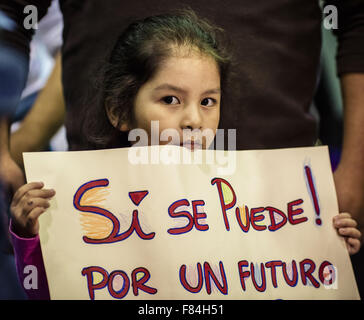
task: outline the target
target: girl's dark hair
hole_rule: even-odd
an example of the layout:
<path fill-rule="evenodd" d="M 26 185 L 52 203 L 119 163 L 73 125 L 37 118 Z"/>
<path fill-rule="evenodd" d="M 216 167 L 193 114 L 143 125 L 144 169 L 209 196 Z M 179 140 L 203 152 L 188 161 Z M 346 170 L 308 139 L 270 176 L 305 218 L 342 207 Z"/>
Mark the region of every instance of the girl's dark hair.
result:
<path fill-rule="evenodd" d="M 119 125 L 124 121 L 133 122 L 133 112 L 134 100 L 140 87 L 153 77 L 161 63 L 172 54 L 175 47 L 185 47 L 198 50 L 203 54 L 210 56 L 215 59 L 219 69 L 221 82 L 221 106 L 223 104 L 229 66 L 231 59 L 229 55 L 226 41 L 223 30 L 213 25 L 206 20 L 199 17 L 189 8 L 172 13 L 154 16 L 132 23 L 118 38 L 107 62 L 103 68 L 101 75 L 101 95 L 98 103 L 90 104 L 83 126 L 84 134 L 88 141 L 88 147 L 96 149 L 130 146 L 126 133 L 119 130 L 112 125 L 108 119 L 106 109 L 117 115 L 119 120 Z"/>

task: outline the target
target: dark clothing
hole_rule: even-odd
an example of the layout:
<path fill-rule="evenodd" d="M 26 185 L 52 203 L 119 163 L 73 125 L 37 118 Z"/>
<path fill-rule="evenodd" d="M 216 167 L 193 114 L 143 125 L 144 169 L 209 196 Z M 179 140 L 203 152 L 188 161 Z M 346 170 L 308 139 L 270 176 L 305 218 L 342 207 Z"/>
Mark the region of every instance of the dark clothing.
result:
<path fill-rule="evenodd" d="M 85 140 L 82 136 L 80 122 L 89 103 L 89 94 L 93 92 L 93 75 L 103 61 L 108 55 L 117 37 L 129 23 L 137 19 L 182 7 L 189 6 L 199 14 L 225 29 L 233 44 L 237 64 L 235 68 L 229 101 L 221 110 L 220 129 L 237 128 L 237 149 L 252 149 L 309 146 L 316 141 L 318 132 L 316 121 L 309 111 L 318 78 L 321 44 L 321 31 L 322 13 L 318 0 L 231 0 L 225 3 L 220 0 L 156 0 L 152 1 L 142 0 L 127 1 L 119 0 L 102 1 L 98 0 L 59 0 L 64 18 L 63 72 L 63 84 L 67 110 L 66 127 L 70 150 L 81 150 L 86 148 Z M 364 72 L 364 0 L 329 0 L 325 3 L 337 6 L 339 27 L 336 33 L 338 37 L 339 45 L 337 58 L 339 75 L 350 72 Z M 24 6 L 29 4 L 36 5 L 40 19 L 45 13 L 52 0 L 1 0 L 0 8 L 18 23 L 19 29 L 14 33 L 7 32 L 2 35 L 7 42 L 24 52 L 28 52 L 32 31 L 23 29 Z M 356 269 L 358 281 L 363 279 L 358 276 L 360 263 Z"/>
<path fill-rule="evenodd" d="M 317 0 L 278 0 L 262 1 L 232 0 L 225 4 L 218 0 L 190 0 L 180 1 L 160 0 L 148 1 L 144 0 L 126 1 L 115 0 L 101 1 L 60 0 L 64 18 L 63 81 L 67 109 L 66 126 L 70 149 L 75 150 L 85 149 L 80 130 L 80 120 L 84 113 L 82 108 L 87 108 L 89 94 L 92 90 L 92 75 L 108 54 L 117 36 L 133 20 L 160 13 L 187 5 L 216 24 L 222 26 L 232 40 L 238 64 L 234 70 L 234 79 L 230 97 L 231 102 L 222 109 L 221 115 L 220 128 L 237 128 L 237 149 L 249 149 L 306 146 L 313 145 L 317 137 L 317 125 L 309 110 L 317 82 L 321 43 L 321 32 L 322 12 Z M 337 33 L 339 41 L 338 64 L 338 73 L 353 72 L 364 72 L 364 2 L 360 0 L 331 1 L 326 2 L 334 5 L 338 8 L 339 28 Z M 15 0 L 2 0 L 0 7 L 21 25 L 25 16 L 23 12 L 24 5 L 30 2 L 38 7 L 39 18 L 45 14 L 50 0 L 27 1 Z M 23 50 L 27 50 L 31 32 L 21 27 L 18 33 L 6 35 L 7 39 Z"/>

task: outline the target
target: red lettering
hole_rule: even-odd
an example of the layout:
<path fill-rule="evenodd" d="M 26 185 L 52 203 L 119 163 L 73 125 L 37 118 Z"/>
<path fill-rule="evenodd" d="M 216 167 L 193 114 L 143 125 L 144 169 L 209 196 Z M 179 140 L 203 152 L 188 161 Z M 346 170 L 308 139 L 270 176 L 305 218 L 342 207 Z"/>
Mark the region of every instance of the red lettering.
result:
<path fill-rule="evenodd" d="M 120 299 L 124 298 L 128 294 L 130 286 L 130 280 L 126 272 L 121 270 L 116 270 L 110 273 L 110 276 L 107 271 L 100 267 L 95 266 L 91 266 L 83 269 L 81 275 L 86 276 L 89 295 L 91 300 L 95 300 L 95 290 L 99 290 L 104 288 L 107 286 L 110 294 L 113 298 Z M 153 294 L 157 293 L 157 289 L 150 287 L 144 284 L 150 279 L 150 274 L 148 270 L 142 267 L 138 267 L 132 271 L 131 276 L 131 282 L 133 290 L 134 295 L 137 296 L 140 289 L 149 294 Z M 117 292 L 114 287 L 115 279 L 117 276 L 122 278 L 123 284 L 122 288 Z M 98 283 L 94 283 L 94 274 L 96 271 L 102 275 L 102 280 Z M 141 272 L 145 273 L 141 278 L 137 279 L 137 274 Z"/>
<path fill-rule="evenodd" d="M 274 288 L 277 288 L 276 268 L 277 266 L 281 266 L 282 265 L 282 261 L 269 261 L 271 262 L 267 262 L 265 265 L 266 268 L 271 268 L 271 275 L 272 283 Z"/>
<path fill-rule="evenodd" d="M 270 217 L 271 225 L 267 228 L 271 231 L 275 231 L 279 229 L 285 225 L 287 221 L 287 218 L 285 214 L 280 210 L 273 207 L 266 207 L 265 210 L 268 210 Z M 283 218 L 282 221 L 277 224 L 276 221 L 275 214 L 281 215 L 280 216 Z"/>
<path fill-rule="evenodd" d="M 310 259 L 305 259 L 299 262 L 299 268 L 295 260 L 292 260 L 292 263 L 287 265 L 287 263 L 280 260 L 275 260 L 264 263 L 260 263 L 260 268 L 257 267 L 259 263 L 248 262 L 247 260 L 243 260 L 238 263 L 238 268 L 241 286 L 243 291 L 246 291 L 246 279 L 250 278 L 255 289 L 259 292 L 264 292 L 267 287 L 266 270 L 270 269 L 271 279 L 273 288 L 278 288 L 278 278 L 277 273 L 278 275 L 277 267 L 282 267 L 282 271 L 283 277 L 287 285 L 294 287 L 297 285 L 299 274 L 302 282 L 305 287 L 309 281 L 314 288 L 319 288 L 320 284 L 313 275 L 316 267 L 315 262 Z M 330 285 L 334 283 L 336 279 L 336 271 L 332 264 L 328 261 L 323 261 L 320 266 L 318 272 L 318 276 L 321 283 L 325 285 Z M 250 263 L 250 270 L 244 270 L 244 268 L 248 268 Z M 300 275 L 298 272 L 298 267 L 300 270 Z"/>
<path fill-rule="evenodd" d="M 132 271 L 132 282 L 133 292 L 135 296 L 138 296 L 138 290 L 142 290 L 150 294 L 155 294 L 157 293 L 157 289 L 150 287 L 144 284 L 150 279 L 150 274 L 148 270 L 146 268 L 140 267 Z M 138 280 L 137 279 L 137 274 L 143 272 L 143 276 Z"/>
<path fill-rule="evenodd" d="M 243 224 L 241 219 L 241 215 L 240 208 L 238 207 L 236 207 L 236 217 L 239 225 L 242 230 L 242 231 L 247 232 L 249 231 L 250 223 L 249 209 L 246 205 L 245 207 L 245 217 L 246 225 Z"/>
<path fill-rule="evenodd" d="M 220 283 L 215 274 L 211 268 L 210 264 L 207 262 L 204 263 L 204 270 L 207 294 L 211 295 L 211 283 L 210 279 L 211 277 L 219 291 L 225 295 L 229 294 L 228 293 L 228 288 L 227 281 L 223 265 L 224 264 L 220 261 L 219 263 L 220 273 L 222 281 L 222 284 Z"/>
<path fill-rule="evenodd" d="M 114 239 L 118 232 L 120 226 L 119 221 L 112 213 L 105 209 L 94 206 L 82 206 L 80 203 L 83 195 L 89 190 L 95 188 L 101 187 L 105 187 L 109 185 L 108 179 L 99 179 L 101 180 L 96 180 L 88 182 L 82 185 L 75 193 L 73 201 L 74 207 L 78 210 L 82 212 L 88 212 L 101 215 L 111 220 L 113 226 L 112 230 L 110 234 L 107 238 L 103 239 L 91 239 L 85 236 L 84 235 L 83 240 L 87 243 L 93 241 L 92 243 L 99 243 L 112 242 L 112 239 Z"/>
<path fill-rule="evenodd" d="M 267 228 L 266 226 L 256 225 L 255 221 L 256 222 L 258 222 L 264 220 L 264 218 L 265 218 L 263 214 L 259 215 L 256 214 L 262 212 L 266 209 L 262 207 L 258 207 L 260 208 L 252 208 L 250 212 L 251 224 L 254 229 L 258 231 L 262 231 L 266 229 Z"/>
<path fill-rule="evenodd" d="M 292 260 L 292 265 L 291 263 L 292 271 L 292 279 L 289 279 L 287 270 L 287 266 L 285 262 L 282 265 L 282 269 L 284 278 L 287 284 L 292 287 L 296 286 L 298 278 L 297 266 L 295 260 Z"/>
<path fill-rule="evenodd" d="M 139 237 L 145 240 L 149 240 L 154 238 L 156 233 L 152 232 L 148 234 L 145 234 L 141 228 L 140 223 L 138 217 L 138 212 L 137 210 L 133 210 L 132 224 L 131 225 L 128 231 L 127 231 L 119 236 L 120 240 L 116 240 L 118 241 L 123 240 L 130 236 L 133 232 L 134 230 L 138 235 Z"/>
<path fill-rule="evenodd" d="M 108 289 L 112 297 L 117 298 L 115 299 L 120 299 L 124 298 L 127 294 L 129 290 L 130 285 L 130 281 L 127 274 L 123 271 L 121 270 L 117 270 L 115 271 L 114 271 L 110 274 L 108 284 Z M 121 290 L 119 291 L 115 291 L 113 287 L 113 281 L 115 276 L 121 276 L 123 279 L 123 286 Z"/>
<path fill-rule="evenodd" d="M 93 188 L 100 187 L 104 187 L 108 186 L 109 182 L 107 179 L 101 179 L 88 182 L 81 186 L 75 193 L 73 203 L 76 209 L 82 212 L 88 212 L 101 215 L 107 218 L 112 221 L 113 227 L 111 233 L 107 237 L 103 239 L 96 239 L 90 238 L 86 236 L 83 237 L 84 242 L 93 244 L 110 243 L 121 241 L 127 239 L 135 230 L 139 237 L 145 240 L 149 240 L 154 238 L 155 234 L 154 232 L 146 234 L 141 229 L 138 217 L 138 210 L 133 211 L 131 227 L 123 233 L 119 234 L 120 225 L 119 221 L 112 213 L 105 209 L 94 206 L 83 206 L 80 204 L 82 197 L 85 193 L 87 191 Z"/>
<path fill-rule="evenodd" d="M 205 212 L 198 212 L 198 207 L 206 205 L 203 200 L 196 200 L 192 201 L 192 205 L 193 215 L 192 215 L 187 211 L 174 212 L 179 206 L 189 206 L 189 200 L 184 199 L 173 202 L 169 207 L 168 210 L 169 215 L 174 218 L 179 217 L 184 217 L 188 219 L 188 223 L 186 226 L 182 227 L 175 228 L 171 228 L 167 230 L 168 233 L 173 235 L 178 234 L 186 233 L 192 230 L 193 226 L 195 226 L 197 230 L 201 231 L 205 231 L 209 229 L 209 226 L 206 224 L 200 224 L 198 220 L 203 219 L 207 217 Z"/>
<path fill-rule="evenodd" d="M 336 278 L 336 275 L 334 266 L 328 261 L 323 261 L 319 268 L 318 275 L 319 273 L 319 278 L 322 284 L 326 285 L 330 285 L 333 284 Z M 329 267 L 326 269 L 328 269 L 330 277 L 331 278 L 327 280 L 324 273 L 326 267 Z"/>
<path fill-rule="evenodd" d="M 249 277 L 250 276 L 250 272 L 247 270 L 248 271 L 243 271 L 243 267 L 248 267 L 249 263 L 247 262 L 249 261 L 243 260 L 238 263 L 238 267 L 240 279 L 241 286 L 244 291 L 246 290 L 245 282 L 245 278 Z"/>
<path fill-rule="evenodd" d="M 236 195 L 232 187 L 229 182 L 221 178 L 213 178 L 211 182 L 212 185 L 216 184 L 219 196 L 220 202 L 221 207 L 226 230 L 230 230 L 229 224 L 227 216 L 227 210 L 233 208 L 236 203 Z M 225 200 L 223 194 L 222 188 L 222 184 L 223 184 L 229 188 L 232 193 L 233 197 L 233 198 L 230 203 L 225 203 Z"/>
<path fill-rule="evenodd" d="M 320 285 L 317 280 L 313 277 L 312 273 L 314 272 L 315 268 L 316 267 L 314 262 L 312 260 L 308 259 L 304 259 L 304 260 L 300 262 L 300 270 L 302 283 L 305 285 L 307 284 L 307 279 L 309 279 L 313 285 L 314 287 L 318 288 Z M 305 270 L 305 265 L 309 265 L 309 269 Z"/>
<path fill-rule="evenodd" d="M 188 223 L 186 226 L 177 228 L 171 228 L 166 231 L 170 234 L 180 234 L 188 232 L 192 229 L 194 224 L 194 220 L 191 214 L 187 211 L 185 211 L 175 212 L 176 209 L 181 206 L 189 206 L 189 201 L 185 199 L 180 200 L 176 201 L 169 206 L 168 211 L 169 215 L 174 218 L 177 217 L 184 217 L 188 219 Z"/>
<path fill-rule="evenodd" d="M 206 205 L 204 204 L 206 203 L 202 200 L 196 200 L 192 201 L 193 214 L 194 222 L 196 229 L 201 231 L 205 231 L 209 229 L 209 226 L 205 224 L 199 224 L 198 220 L 206 218 L 206 213 L 204 212 L 200 212 L 199 214 L 197 207 Z"/>
<path fill-rule="evenodd" d="M 302 223 L 308 220 L 308 218 L 307 217 L 303 217 L 294 219 L 294 216 L 302 214 L 304 212 L 302 208 L 293 209 L 293 207 L 299 205 L 303 203 L 303 199 L 299 199 L 288 203 L 287 208 L 288 206 L 288 216 L 289 222 L 293 225 L 297 224 Z"/>
<path fill-rule="evenodd" d="M 200 263 L 197 263 L 198 282 L 197 283 L 196 287 L 192 287 L 188 282 L 186 278 L 186 265 L 182 265 L 179 272 L 180 277 L 180 281 L 183 287 L 188 291 L 192 293 L 198 293 L 202 288 L 203 282 L 203 278 L 202 267 Z"/>
<path fill-rule="evenodd" d="M 254 265 L 255 264 L 251 262 L 251 278 L 254 286 L 256 290 L 260 292 L 264 292 L 266 289 L 266 280 L 264 264 L 262 262 L 261 265 L 261 273 L 260 278 L 262 282 L 260 286 L 258 286 L 255 278 Z"/>
<path fill-rule="evenodd" d="M 222 262 L 220 260 L 219 265 L 220 271 L 220 275 L 222 283 L 221 284 L 208 262 L 203 263 L 205 282 L 206 288 L 206 292 L 210 295 L 212 291 L 211 284 L 211 278 L 220 292 L 226 295 L 228 294 L 228 286 L 226 276 Z M 198 281 L 196 287 L 192 287 L 188 282 L 186 278 L 186 265 L 182 265 L 179 272 L 180 277 L 180 281 L 183 287 L 188 291 L 192 293 L 198 293 L 202 289 L 203 283 L 203 275 L 201 263 L 197 263 Z"/>
<path fill-rule="evenodd" d="M 100 267 L 95 266 L 91 266 L 91 267 L 84 268 L 81 272 L 83 276 L 86 276 L 89 295 L 91 300 L 94 300 L 94 291 L 97 290 L 104 288 L 107 284 L 108 280 L 108 275 L 107 271 Z M 97 284 L 93 283 L 94 279 L 93 273 L 95 272 L 99 272 L 98 273 L 102 274 L 102 280 L 98 283 Z"/>

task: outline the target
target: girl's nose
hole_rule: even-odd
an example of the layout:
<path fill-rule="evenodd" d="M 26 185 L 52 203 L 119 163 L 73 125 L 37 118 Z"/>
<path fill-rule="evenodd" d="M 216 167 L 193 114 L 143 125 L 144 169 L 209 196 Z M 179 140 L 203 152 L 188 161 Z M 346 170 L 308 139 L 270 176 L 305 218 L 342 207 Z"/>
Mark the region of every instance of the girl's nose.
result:
<path fill-rule="evenodd" d="M 200 106 L 196 104 L 190 105 L 184 108 L 183 113 L 181 124 L 182 129 L 201 129 L 202 127 L 202 116 L 200 108 Z"/>

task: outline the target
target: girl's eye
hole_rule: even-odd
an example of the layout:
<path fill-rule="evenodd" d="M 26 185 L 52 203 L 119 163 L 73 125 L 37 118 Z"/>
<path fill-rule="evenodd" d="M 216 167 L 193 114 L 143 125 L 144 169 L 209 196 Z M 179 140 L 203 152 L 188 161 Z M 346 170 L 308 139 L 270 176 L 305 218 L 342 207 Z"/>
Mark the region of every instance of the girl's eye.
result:
<path fill-rule="evenodd" d="M 165 96 L 167 97 L 163 97 L 162 100 L 165 103 L 169 105 L 173 105 L 181 103 L 180 102 L 176 97 L 172 96 Z"/>
<path fill-rule="evenodd" d="M 216 104 L 216 100 L 212 98 L 205 98 L 201 101 L 201 105 L 206 106 L 214 106 L 212 105 Z"/>

